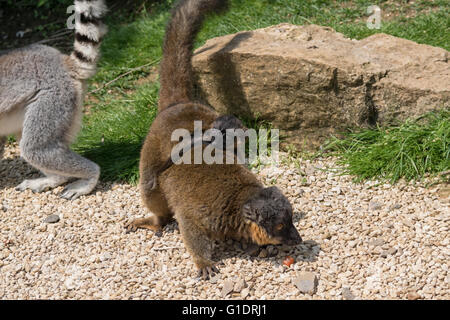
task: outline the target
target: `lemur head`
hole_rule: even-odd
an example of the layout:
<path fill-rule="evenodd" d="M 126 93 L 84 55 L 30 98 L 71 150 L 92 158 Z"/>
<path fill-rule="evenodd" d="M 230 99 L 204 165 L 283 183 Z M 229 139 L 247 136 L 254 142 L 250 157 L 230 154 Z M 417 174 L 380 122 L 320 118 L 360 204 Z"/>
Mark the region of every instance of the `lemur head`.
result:
<path fill-rule="evenodd" d="M 253 240 L 259 244 L 275 244 L 296 245 L 302 242 L 302 240 L 292 221 L 293 212 L 292 207 L 288 200 L 277 187 L 273 187 L 263 188 L 260 192 L 249 198 L 242 208 L 243 215 L 247 222 L 255 224 L 261 230 L 255 230 L 252 235 Z"/>

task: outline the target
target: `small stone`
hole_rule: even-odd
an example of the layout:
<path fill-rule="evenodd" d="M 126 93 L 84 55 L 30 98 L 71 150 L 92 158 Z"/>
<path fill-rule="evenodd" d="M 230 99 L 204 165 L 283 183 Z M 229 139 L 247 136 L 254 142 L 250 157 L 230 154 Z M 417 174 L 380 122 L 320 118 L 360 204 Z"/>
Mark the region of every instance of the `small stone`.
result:
<path fill-rule="evenodd" d="M 383 246 L 385 242 L 383 238 L 377 238 L 371 241 L 369 241 L 369 245 L 374 246 Z"/>
<path fill-rule="evenodd" d="M 60 217 L 57 215 L 51 215 L 44 219 L 45 224 L 46 223 L 56 223 L 60 221 Z"/>
<path fill-rule="evenodd" d="M 379 202 L 375 201 L 371 201 L 369 204 L 369 210 L 373 211 L 380 210 L 383 206 L 383 204 Z"/>
<path fill-rule="evenodd" d="M 310 165 L 306 167 L 305 170 L 305 174 L 309 176 L 313 175 L 316 170 L 317 169 L 313 168 L 315 167 Z"/>
<path fill-rule="evenodd" d="M 331 191 L 337 194 L 338 195 L 340 195 L 342 192 L 340 188 L 341 187 L 334 187 L 330 189 L 332 190 Z"/>
<path fill-rule="evenodd" d="M 332 235 L 328 232 L 327 232 L 322 235 L 322 239 L 331 239 Z"/>
<path fill-rule="evenodd" d="M 348 244 L 350 248 L 352 248 L 356 247 L 357 243 L 357 241 L 349 241 Z"/>
<path fill-rule="evenodd" d="M 410 291 L 407 296 L 407 299 L 410 300 L 417 300 L 421 298 L 421 297 L 418 293 L 414 291 Z"/>
<path fill-rule="evenodd" d="M 269 257 L 268 256 L 268 251 L 266 249 L 262 249 L 259 254 L 258 257 L 263 258 Z"/>
<path fill-rule="evenodd" d="M 233 291 L 234 287 L 234 283 L 230 280 L 225 280 L 223 286 L 222 291 L 221 293 L 222 297 L 226 297 L 227 295 Z"/>
<path fill-rule="evenodd" d="M 391 248 L 387 250 L 388 254 L 392 255 L 396 254 L 398 250 L 395 248 Z"/>
<path fill-rule="evenodd" d="M 313 294 L 316 292 L 318 280 L 315 274 L 310 272 L 303 272 L 298 275 L 298 277 L 293 280 L 294 285 L 298 288 L 300 292 L 304 293 Z"/>
<path fill-rule="evenodd" d="M 75 289 L 76 285 L 75 287 L 74 280 L 71 278 L 67 278 L 64 283 L 65 287 L 69 290 L 71 290 Z"/>
<path fill-rule="evenodd" d="M 249 290 L 248 288 L 244 288 L 241 292 L 241 298 L 244 299 L 249 295 Z"/>
<path fill-rule="evenodd" d="M 411 220 L 407 219 L 404 219 L 402 222 L 404 225 L 410 228 L 413 228 L 414 226 Z"/>
<path fill-rule="evenodd" d="M 103 262 L 108 260 L 111 259 L 111 254 L 108 252 L 104 253 L 104 254 L 100 256 L 100 261 L 102 261 Z"/>
<path fill-rule="evenodd" d="M 164 286 L 164 282 L 162 281 L 158 281 L 156 285 L 155 286 L 156 291 L 160 291 L 162 290 Z"/>
<path fill-rule="evenodd" d="M 276 256 L 278 253 L 278 249 L 274 246 L 268 246 L 267 250 L 268 252 L 268 256 L 271 257 Z"/>
<path fill-rule="evenodd" d="M 29 273 L 31 269 L 31 265 L 30 267 L 29 263 L 25 263 L 24 266 L 24 268 L 25 272 Z"/>
<path fill-rule="evenodd" d="M 247 285 L 245 281 L 245 280 L 240 278 L 235 284 L 233 290 L 234 292 L 238 292 L 238 293 L 242 291 Z"/>
<path fill-rule="evenodd" d="M 220 278 L 219 274 L 217 274 L 215 275 L 209 279 L 209 281 L 212 285 L 213 284 L 217 283 Z"/>
<path fill-rule="evenodd" d="M 393 211 L 394 210 L 399 209 L 403 206 L 400 204 L 393 204 L 395 205 L 392 205 L 389 207 L 389 211 Z"/>
<path fill-rule="evenodd" d="M 355 298 L 355 297 L 351 291 L 350 288 L 346 287 L 345 286 L 342 290 L 342 295 L 343 299 L 348 300 L 354 300 Z"/>

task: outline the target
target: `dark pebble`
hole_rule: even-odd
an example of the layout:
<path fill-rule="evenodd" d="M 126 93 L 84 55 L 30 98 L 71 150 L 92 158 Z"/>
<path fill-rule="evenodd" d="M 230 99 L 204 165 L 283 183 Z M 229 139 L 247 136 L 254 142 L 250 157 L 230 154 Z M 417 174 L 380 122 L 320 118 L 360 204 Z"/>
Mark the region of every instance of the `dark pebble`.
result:
<path fill-rule="evenodd" d="M 56 223 L 60 221 L 60 217 L 57 215 L 51 215 L 47 217 L 44 221 L 46 223 Z"/>

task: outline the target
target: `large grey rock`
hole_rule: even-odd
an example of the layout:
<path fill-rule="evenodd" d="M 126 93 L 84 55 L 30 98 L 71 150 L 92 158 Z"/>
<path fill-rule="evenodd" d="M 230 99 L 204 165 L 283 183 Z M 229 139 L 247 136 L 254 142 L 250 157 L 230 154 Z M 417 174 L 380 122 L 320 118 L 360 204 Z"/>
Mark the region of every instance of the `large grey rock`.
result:
<path fill-rule="evenodd" d="M 267 28 L 234 34 L 212 39 L 196 51 L 193 62 L 198 78 L 199 94 L 217 110 L 222 113 L 230 113 L 250 118 L 256 118 L 269 121 L 285 135 L 289 143 L 302 144 L 311 147 L 319 145 L 326 137 L 347 127 L 358 127 L 377 123 L 386 124 L 395 119 L 402 120 L 420 115 L 428 111 L 450 106 L 450 81 L 449 52 L 443 49 L 420 44 L 384 34 L 377 34 L 358 41 L 349 39 L 329 28 L 315 25 L 299 26 L 281 24 Z"/>

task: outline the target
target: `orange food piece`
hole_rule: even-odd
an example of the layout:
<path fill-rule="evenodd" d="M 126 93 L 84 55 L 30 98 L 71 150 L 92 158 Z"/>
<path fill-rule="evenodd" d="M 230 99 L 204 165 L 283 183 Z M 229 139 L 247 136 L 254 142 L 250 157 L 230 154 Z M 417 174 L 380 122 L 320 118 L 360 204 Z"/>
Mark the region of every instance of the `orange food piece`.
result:
<path fill-rule="evenodd" d="M 292 256 L 287 256 L 285 260 L 284 259 L 283 264 L 287 266 L 287 267 L 291 267 L 289 266 L 294 263 L 294 258 L 290 257 Z"/>

